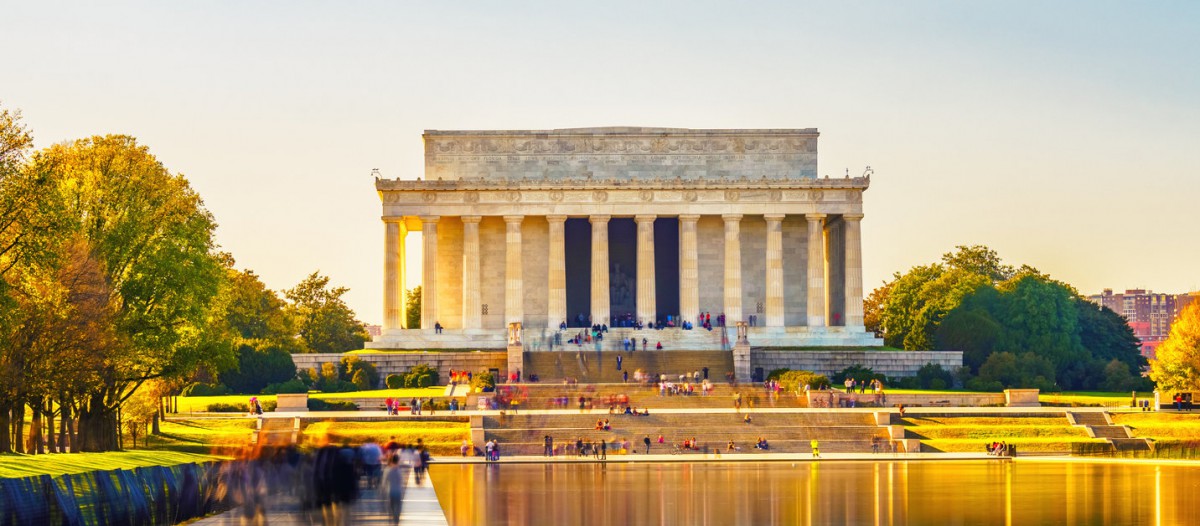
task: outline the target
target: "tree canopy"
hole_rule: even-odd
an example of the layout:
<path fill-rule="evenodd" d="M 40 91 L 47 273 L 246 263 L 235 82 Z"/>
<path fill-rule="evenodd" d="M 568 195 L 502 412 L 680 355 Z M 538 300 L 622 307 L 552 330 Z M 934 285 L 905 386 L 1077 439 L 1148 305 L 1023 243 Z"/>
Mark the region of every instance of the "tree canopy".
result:
<path fill-rule="evenodd" d="M 867 310 L 876 321 L 887 344 L 909 350 L 958 350 L 964 352 L 964 365 L 989 388 L 1019 386 L 1056 387 L 1064 389 L 1098 389 L 1105 385 L 1128 384 L 1123 380 L 1109 379 L 1120 374 L 1119 366 L 1108 367 L 1114 359 L 1126 368 L 1126 376 L 1143 366 L 1136 339 L 1122 317 L 1081 297 L 1072 287 L 1026 265 L 1017 268 L 1007 264 L 991 249 L 981 246 L 961 246 L 942 256 L 940 263 L 914 267 L 872 292 Z M 1052 365 L 1053 374 L 1046 374 L 1045 363 Z"/>
<path fill-rule="evenodd" d="M 1163 390 L 1169 393 L 1183 391 L 1200 391 L 1200 302 L 1194 301 L 1181 312 L 1173 324 L 1167 339 L 1156 350 L 1156 358 L 1150 361 L 1150 378 Z"/>
<path fill-rule="evenodd" d="M 285 296 L 289 302 L 300 344 L 304 352 L 329 353 L 338 353 L 362 348 L 365 342 L 369 337 L 363 324 L 357 320 L 353 312 L 345 303 L 342 297 L 349 289 L 342 287 L 330 287 L 330 278 L 313 272 L 293 288 L 286 291 Z"/>

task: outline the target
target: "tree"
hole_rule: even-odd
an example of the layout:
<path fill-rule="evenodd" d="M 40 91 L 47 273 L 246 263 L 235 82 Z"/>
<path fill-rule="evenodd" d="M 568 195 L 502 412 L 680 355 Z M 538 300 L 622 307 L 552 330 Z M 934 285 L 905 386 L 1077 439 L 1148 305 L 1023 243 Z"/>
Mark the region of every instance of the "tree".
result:
<path fill-rule="evenodd" d="M 1150 377 L 1162 391 L 1169 393 L 1200 390 L 1200 302 L 1193 302 L 1181 311 L 1173 323 L 1168 337 L 1156 350 L 1156 358 L 1150 361 Z"/>
<path fill-rule="evenodd" d="M 183 176 L 170 173 L 147 149 L 130 136 L 111 135 L 55 145 L 35 155 L 30 169 L 36 178 L 50 181 L 65 206 L 65 216 L 101 275 L 115 338 L 96 343 L 96 375 L 82 387 L 77 400 L 79 415 L 79 451 L 102 451 L 118 449 L 116 409 L 148 379 L 180 377 L 215 359 L 214 349 L 203 344 L 211 303 L 224 279 L 212 239 L 215 221 Z"/>
<path fill-rule="evenodd" d="M 948 268 L 961 270 L 989 278 L 994 284 L 1011 279 L 1016 273 L 1012 266 L 1004 264 L 996 251 L 982 245 L 976 245 L 968 246 L 960 245 L 955 247 L 957 252 L 946 253 L 942 257 L 942 262 Z"/>
<path fill-rule="evenodd" d="M 363 324 L 355 318 L 355 314 L 345 303 L 342 297 L 349 289 L 342 287 L 329 288 L 329 278 L 314 272 L 308 276 L 295 287 L 286 291 L 285 296 L 290 301 L 289 311 L 294 321 L 302 348 L 304 352 L 327 353 L 339 353 L 351 350 L 361 349 L 369 337 Z"/>
<path fill-rule="evenodd" d="M 237 367 L 220 372 L 219 381 L 237 394 L 259 394 L 267 385 L 285 382 L 296 378 L 297 370 L 290 353 L 274 346 L 259 350 L 248 344 L 243 344 L 239 347 Z"/>
<path fill-rule="evenodd" d="M 411 329 L 421 329 L 422 288 L 420 285 L 406 291 L 406 297 L 405 301 L 406 309 L 406 328 Z"/>
<path fill-rule="evenodd" d="M 883 317 L 883 310 L 894 282 L 887 282 L 875 289 L 864 299 L 864 323 L 866 331 L 873 333 L 877 338 L 883 338 L 884 334 Z"/>

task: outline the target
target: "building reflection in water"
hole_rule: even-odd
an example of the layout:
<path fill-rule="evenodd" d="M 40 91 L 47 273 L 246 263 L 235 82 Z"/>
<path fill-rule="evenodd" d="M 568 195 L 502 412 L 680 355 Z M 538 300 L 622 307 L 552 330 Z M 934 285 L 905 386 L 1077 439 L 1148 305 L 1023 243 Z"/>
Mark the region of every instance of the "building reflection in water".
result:
<path fill-rule="evenodd" d="M 1200 471 L 1190 466 L 1072 462 L 926 461 L 914 462 L 632 463 L 431 465 L 431 477 L 450 524 L 874 524 L 1092 524 L 1199 524 L 1200 514 L 1185 501 L 1200 483 Z"/>

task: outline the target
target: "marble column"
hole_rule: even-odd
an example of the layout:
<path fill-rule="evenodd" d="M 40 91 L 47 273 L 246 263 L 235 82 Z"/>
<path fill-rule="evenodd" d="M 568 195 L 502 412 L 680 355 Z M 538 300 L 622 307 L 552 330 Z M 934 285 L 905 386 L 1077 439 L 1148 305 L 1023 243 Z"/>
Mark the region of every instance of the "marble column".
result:
<path fill-rule="evenodd" d="M 383 292 L 384 296 L 384 321 L 382 329 L 383 334 L 393 333 L 403 328 L 406 322 L 405 303 L 405 239 L 407 232 L 407 227 L 402 218 L 385 218 L 385 251 Z"/>
<path fill-rule="evenodd" d="M 861 220 L 864 214 L 844 214 L 844 243 L 845 247 L 844 268 L 845 283 L 844 288 L 845 307 L 844 308 L 845 326 L 849 328 L 862 329 L 864 325 L 861 243 Z"/>
<path fill-rule="evenodd" d="M 782 222 L 785 216 L 781 214 L 768 214 L 764 216 L 767 224 L 766 253 L 766 288 L 765 325 L 769 327 L 783 327 L 785 318 L 783 273 Z"/>
<path fill-rule="evenodd" d="M 810 329 L 826 327 L 826 321 L 825 260 L 824 222 L 826 214 L 807 214 L 808 244 L 808 257 L 807 324 Z"/>
<path fill-rule="evenodd" d="M 481 320 L 481 293 L 479 248 L 479 224 L 482 216 L 462 216 L 463 228 L 463 276 L 462 299 L 462 328 L 467 329 L 478 329 L 482 327 Z"/>
<path fill-rule="evenodd" d="M 422 311 L 421 318 L 421 329 L 433 331 L 438 320 L 437 268 L 438 244 L 438 227 L 439 216 L 421 216 L 423 245 Z"/>
<path fill-rule="evenodd" d="M 591 305 L 591 324 L 609 324 L 610 310 L 609 259 L 608 222 L 611 216 L 605 215 L 589 216 L 592 232 Z"/>
<path fill-rule="evenodd" d="M 550 329 L 558 329 L 560 323 L 567 319 L 566 296 L 565 253 L 565 238 L 564 229 L 567 216 L 563 215 L 550 215 L 546 217 L 549 223 L 548 306 L 548 317 L 547 324 Z"/>
<path fill-rule="evenodd" d="M 739 321 L 743 321 L 742 302 L 741 254 L 740 245 L 740 226 L 741 214 L 724 214 L 725 238 L 724 283 L 724 310 L 726 326 L 730 326 Z"/>
<path fill-rule="evenodd" d="M 697 234 L 697 222 L 700 215 L 680 215 L 679 219 L 680 229 L 680 315 L 683 320 L 697 325 L 699 316 Z"/>
<path fill-rule="evenodd" d="M 634 217 L 637 225 L 637 271 L 636 304 L 637 317 L 645 323 L 657 322 L 654 240 L 654 222 L 657 216 L 651 215 L 638 215 Z"/>
<path fill-rule="evenodd" d="M 524 299 L 521 254 L 522 249 L 521 226 L 524 216 L 504 216 L 506 228 L 505 319 L 507 323 L 523 323 L 523 303 Z"/>

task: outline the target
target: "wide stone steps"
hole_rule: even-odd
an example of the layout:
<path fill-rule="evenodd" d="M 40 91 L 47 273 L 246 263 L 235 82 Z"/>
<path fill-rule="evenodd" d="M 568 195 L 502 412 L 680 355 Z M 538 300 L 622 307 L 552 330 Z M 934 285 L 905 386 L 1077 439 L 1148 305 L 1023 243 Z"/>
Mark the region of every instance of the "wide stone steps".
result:
<path fill-rule="evenodd" d="M 1111 424 L 1103 412 L 1068 412 L 1068 418 L 1072 420 L 1074 425 L 1099 426 L 1109 426 Z"/>
<path fill-rule="evenodd" d="M 484 429 L 513 428 L 590 428 L 598 420 L 608 419 L 613 426 L 623 421 L 630 426 L 664 425 L 669 426 L 683 426 L 702 425 L 714 428 L 725 426 L 743 426 L 743 416 L 735 413 L 708 414 L 690 413 L 652 413 L 647 416 L 621 415 L 610 415 L 600 412 L 579 414 L 542 414 L 534 415 L 510 414 L 503 416 L 483 416 Z M 855 412 L 807 412 L 803 413 L 751 413 L 754 424 L 761 426 L 807 427 L 875 426 L 874 417 L 871 413 Z"/>
<path fill-rule="evenodd" d="M 581 351 L 547 352 L 528 352 L 524 354 L 525 375 L 536 374 L 542 382 L 551 382 L 569 378 L 585 383 L 620 383 L 624 381 L 623 373 L 628 372 L 630 382 L 634 379 L 637 370 L 653 375 L 666 374 L 674 379 L 683 372 L 689 375 L 708 367 L 710 381 L 724 381 L 727 373 L 734 371 L 732 352 L 722 351 L 603 351 L 585 350 Z M 616 358 L 619 354 L 622 358 L 622 368 L 617 370 Z"/>
<path fill-rule="evenodd" d="M 1088 426 L 1095 438 L 1118 439 L 1126 439 L 1131 437 L 1123 426 Z"/>

